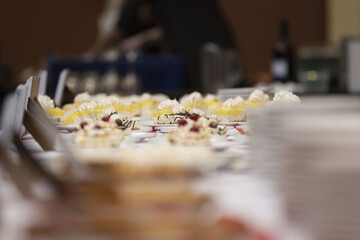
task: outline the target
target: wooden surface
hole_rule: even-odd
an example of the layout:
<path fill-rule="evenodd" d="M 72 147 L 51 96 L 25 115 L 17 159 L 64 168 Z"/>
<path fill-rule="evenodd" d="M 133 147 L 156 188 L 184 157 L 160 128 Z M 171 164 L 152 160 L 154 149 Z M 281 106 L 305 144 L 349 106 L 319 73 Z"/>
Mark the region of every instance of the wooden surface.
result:
<path fill-rule="evenodd" d="M 105 0 L 69 0 L 59 1 L 37 0 L 0 0 L 0 43 L 2 50 L 2 60 L 11 67 L 15 76 L 26 66 L 37 66 L 46 59 L 46 54 L 52 50 L 60 54 L 71 55 L 79 54 L 87 50 L 95 39 L 97 26 L 97 19 L 101 12 Z M 279 20 L 284 17 L 290 20 L 293 43 L 298 46 L 324 42 L 326 34 L 325 7 L 326 0 L 254 0 L 250 1 L 240 0 L 219 0 L 235 33 L 238 44 L 243 54 L 247 75 L 251 76 L 258 72 L 269 70 L 269 62 L 271 51 L 277 39 L 277 25 Z"/>
<path fill-rule="evenodd" d="M 226 14 L 234 32 L 241 52 L 242 52 L 248 77 L 252 77 L 256 73 L 264 71 L 269 71 L 270 57 L 278 37 L 278 22 L 283 18 L 288 19 L 290 24 L 291 38 L 294 45 L 298 47 L 306 45 L 317 44 L 323 44 L 326 40 L 326 24 L 325 9 L 326 1 L 324 0 L 253 0 L 249 1 L 241 0 L 219 0 L 223 9 Z"/>

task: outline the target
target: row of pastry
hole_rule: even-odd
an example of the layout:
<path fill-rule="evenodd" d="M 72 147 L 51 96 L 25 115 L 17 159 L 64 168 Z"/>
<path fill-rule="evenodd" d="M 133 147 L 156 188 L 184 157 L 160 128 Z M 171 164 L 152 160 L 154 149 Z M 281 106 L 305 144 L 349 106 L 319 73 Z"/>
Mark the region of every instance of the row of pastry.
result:
<path fill-rule="evenodd" d="M 283 91 L 276 92 L 272 100 L 270 100 L 270 97 L 261 90 L 254 90 L 246 100 L 240 96 L 234 98 L 230 98 L 223 103 L 217 100 L 214 95 L 208 95 L 203 98 L 200 93 L 194 92 L 181 98 L 180 101 L 167 99 L 161 102 L 153 113 L 153 119 L 155 123 L 162 124 L 177 123 L 182 119 L 186 119 L 193 114 L 196 114 L 203 117 L 221 122 L 238 122 L 246 120 L 247 110 L 256 107 L 280 105 L 295 105 L 300 104 L 300 98 L 291 92 Z"/>
<path fill-rule="evenodd" d="M 174 99 L 169 99 L 166 95 L 145 93 L 141 95 L 122 96 L 114 95 L 99 94 L 91 96 L 87 93 L 78 94 L 75 98 L 73 103 L 67 104 L 60 108 L 55 106 L 53 100 L 46 96 L 39 96 L 40 103 L 50 117 L 56 122 L 66 125 L 78 125 L 85 120 L 95 119 L 99 120 L 105 117 L 109 117 L 114 113 L 118 114 L 112 119 L 130 120 L 134 117 L 141 116 L 145 117 L 152 115 L 154 123 L 161 124 L 177 123 L 181 119 L 188 118 L 191 114 L 195 114 L 209 118 L 216 118 L 220 121 L 225 122 L 236 122 L 246 120 L 246 115 L 247 109 L 251 108 L 264 106 L 297 104 L 301 103 L 299 97 L 290 92 L 284 91 L 276 92 L 272 100 L 262 91 L 255 89 L 246 100 L 241 97 L 230 98 L 224 102 L 218 100 L 215 95 L 209 94 L 204 96 L 197 92 L 185 95 L 178 100 Z"/>

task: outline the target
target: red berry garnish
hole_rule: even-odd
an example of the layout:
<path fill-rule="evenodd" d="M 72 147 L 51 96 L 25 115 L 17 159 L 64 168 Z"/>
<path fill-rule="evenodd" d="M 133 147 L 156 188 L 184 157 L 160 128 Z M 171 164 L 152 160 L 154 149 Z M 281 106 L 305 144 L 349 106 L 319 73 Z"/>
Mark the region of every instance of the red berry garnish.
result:
<path fill-rule="evenodd" d="M 187 125 L 187 121 L 185 119 L 181 119 L 178 123 L 178 126 L 183 126 Z"/>
<path fill-rule="evenodd" d="M 243 129 L 237 129 L 238 133 L 239 131 L 240 133 L 245 135 L 245 131 L 244 133 Z"/>
<path fill-rule="evenodd" d="M 85 129 L 83 128 L 89 123 L 85 122 L 81 122 L 80 125 L 81 129 Z"/>
<path fill-rule="evenodd" d="M 194 121 L 197 121 L 199 117 L 199 115 L 197 114 L 193 114 L 188 118 Z"/>
<path fill-rule="evenodd" d="M 97 129 L 101 129 L 100 125 L 95 125 L 94 128 Z"/>
<path fill-rule="evenodd" d="M 195 126 L 194 126 L 189 130 L 192 132 L 199 132 L 199 128 Z"/>
<path fill-rule="evenodd" d="M 102 121 L 107 122 L 108 122 L 110 118 L 108 116 L 104 116 L 103 118 L 102 116 Z"/>

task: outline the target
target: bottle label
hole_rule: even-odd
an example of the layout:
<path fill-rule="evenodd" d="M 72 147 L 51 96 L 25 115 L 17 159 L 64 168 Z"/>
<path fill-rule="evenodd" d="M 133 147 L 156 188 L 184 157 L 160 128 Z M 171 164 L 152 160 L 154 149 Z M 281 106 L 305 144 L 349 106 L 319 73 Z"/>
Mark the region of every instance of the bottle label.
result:
<path fill-rule="evenodd" d="M 271 70 L 272 76 L 276 79 L 287 79 L 289 76 L 289 64 L 287 60 L 285 59 L 274 59 L 272 62 L 271 66 Z"/>

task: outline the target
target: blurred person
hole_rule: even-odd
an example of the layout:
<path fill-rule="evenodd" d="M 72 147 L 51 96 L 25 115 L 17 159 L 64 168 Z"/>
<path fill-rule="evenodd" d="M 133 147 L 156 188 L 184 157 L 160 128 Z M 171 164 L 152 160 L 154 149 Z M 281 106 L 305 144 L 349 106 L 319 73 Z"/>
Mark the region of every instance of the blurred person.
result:
<path fill-rule="evenodd" d="M 178 56 L 182 59 L 185 72 L 185 86 L 187 90 L 202 90 L 201 77 L 200 49 L 205 43 L 212 42 L 217 44 L 224 49 L 235 49 L 236 45 L 228 24 L 227 24 L 216 0 L 125 0 L 111 0 L 113 6 L 120 10 L 117 14 L 112 13 L 112 23 L 107 25 L 107 29 L 103 31 L 89 51 L 84 55 L 86 59 L 93 59 L 107 48 L 116 44 L 120 55 L 129 50 L 138 48 L 145 45 L 151 49 L 149 46 L 160 46 L 157 51 L 163 52 L 169 49 L 174 54 Z M 166 44 L 160 41 L 165 39 Z M 110 13 L 114 9 L 110 10 L 106 10 Z M 152 45 L 148 43 L 159 43 Z M 117 24 L 114 23 L 116 18 Z"/>
<path fill-rule="evenodd" d="M 13 90 L 15 86 L 14 85 L 11 72 L 8 66 L 3 63 L 2 64 L 1 53 L 1 45 L 0 47 L 0 112 L 1 114 L 1 110 L 3 99 L 7 93 L 8 93 Z"/>

